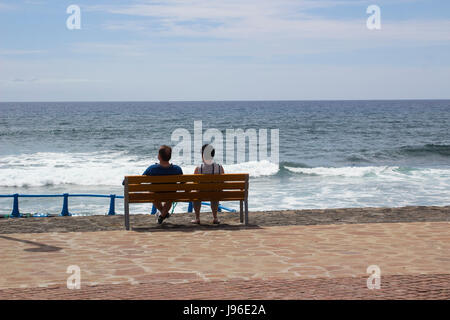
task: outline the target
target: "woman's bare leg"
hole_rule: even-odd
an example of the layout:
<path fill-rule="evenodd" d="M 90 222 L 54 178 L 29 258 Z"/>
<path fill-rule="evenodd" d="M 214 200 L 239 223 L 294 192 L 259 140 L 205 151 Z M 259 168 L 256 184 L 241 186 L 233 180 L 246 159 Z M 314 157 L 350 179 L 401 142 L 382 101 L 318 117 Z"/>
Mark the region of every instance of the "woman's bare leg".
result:
<path fill-rule="evenodd" d="M 217 215 L 219 203 L 218 201 L 211 201 L 211 208 L 214 220 L 214 222 L 218 222 L 219 221 Z"/>
<path fill-rule="evenodd" d="M 195 221 L 198 223 L 200 223 L 200 213 L 201 205 L 201 201 L 194 201 L 193 204 L 195 215 Z"/>

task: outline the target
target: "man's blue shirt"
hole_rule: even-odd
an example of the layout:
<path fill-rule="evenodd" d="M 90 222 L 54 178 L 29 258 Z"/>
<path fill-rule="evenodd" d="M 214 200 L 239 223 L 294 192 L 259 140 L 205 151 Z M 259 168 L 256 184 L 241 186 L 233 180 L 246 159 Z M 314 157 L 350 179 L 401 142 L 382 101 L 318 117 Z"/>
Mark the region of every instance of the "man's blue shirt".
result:
<path fill-rule="evenodd" d="M 164 167 L 159 164 L 155 163 L 157 164 L 152 165 L 147 168 L 143 174 L 143 175 L 154 176 L 175 175 L 182 175 L 183 173 L 181 167 L 172 164 L 168 167 Z"/>

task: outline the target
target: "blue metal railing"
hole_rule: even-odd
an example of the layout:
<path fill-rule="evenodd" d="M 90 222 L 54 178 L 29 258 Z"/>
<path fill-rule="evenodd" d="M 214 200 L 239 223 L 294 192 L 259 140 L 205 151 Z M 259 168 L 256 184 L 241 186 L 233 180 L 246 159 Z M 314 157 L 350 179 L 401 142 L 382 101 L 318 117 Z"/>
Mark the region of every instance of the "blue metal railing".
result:
<path fill-rule="evenodd" d="M 23 216 L 19 210 L 19 197 L 26 198 L 38 198 L 63 197 L 63 204 L 60 216 L 71 216 L 71 213 L 69 212 L 68 197 L 87 197 L 106 198 L 110 198 L 110 203 L 109 210 L 107 215 L 115 215 L 115 199 L 123 199 L 123 196 L 118 196 L 114 194 L 107 195 L 93 194 L 71 194 L 67 193 L 61 194 L 48 194 L 44 195 L 40 194 L 17 194 L 4 195 L 0 195 L 0 198 L 4 198 L 13 197 L 13 208 L 10 216 L 15 218 Z M 219 212 L 223 210 L 231 212 L 236 212 L 236 210 L 225 207 L 219 204 Z M 193 207 L 192 202 L 189 202 L 188 208 L 188 212 L 192 212 Z M 157 209 L 154 205 L 152 208 L 151 215 L 156 214 Z M 210 203 L 202 202 L 202 205 L 206 205 L 210 206 Z"/>
<path fill-rule="evenodd" d="M 125 198 L 122 196 L 118 196 L 114 194 L 109 195 L 89 194 L 70 194 L 66 193 L 62 194 L 48 194 L 44 195 L 40 194 L 16 194 L 9 195 L 0 195 L 0 198 L 13 197 L 13 207 L 10 217 L 21 217 L 22 215 L 19 210 L 19 197 L 26 198 L 40 198 L 63 197 L 63 205 L 60 216 L 71 216 L 68 205 L 68 197 L 85 197 L 106 198 L 110 198 L 110 205 L 109 210 L 107 214 L 110 215 L 115 215 L 115 198 Z"/>

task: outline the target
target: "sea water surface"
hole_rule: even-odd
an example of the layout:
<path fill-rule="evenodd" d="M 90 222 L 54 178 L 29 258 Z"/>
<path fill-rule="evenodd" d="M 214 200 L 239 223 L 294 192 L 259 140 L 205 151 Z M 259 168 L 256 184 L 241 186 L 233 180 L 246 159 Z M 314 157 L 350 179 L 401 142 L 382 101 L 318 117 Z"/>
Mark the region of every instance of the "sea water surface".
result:
<path fill-rule="evenodd" d="M 92 193 L 121 195 L 123 191 L 121 183 L 124 175 L 140 174 L 151 164 L 156 162 L 157 148 L 162 144 L 176 145 L 171 139 L 172 132 L 179 127 L 194 133 L 194 121 L 202 120 L 204 130 L 215 127 L 225 133 L 225 129 L 279 129 L 279 165 L 265 160 L 224 165 L 226 172 L 249 172 L 251 177 L 249 203 L 250 210 L 275 210 L 286 209 L 401 206 L 412 205 L 450 205 L 450 100 L 421 101 L 284 101 L 232 102 L 106 102 L 0 103 L 0 194 L 14 194 Z M 69 208 L 73 214 L 106 214 L 110 199 L 69 198 Z M 62 198 L 26 199 L 20 198 L 21 212 L 57 213 L 61 212 Z M 0 213 L 11 213 L 12 199 L 0 199 Z M 192 173 L 196 165 L 174 158 L 173 162 L 181 165 L 185 173 Z M 132 205 L 131 213 L 149 212 L 149 205 Z M 123 201 L 117 200 L 117 212 L 122 212 Z M 181 212 L 187 208 L 185 204 L 177 206 L 176 211 Z M 225 203 L 227 207 L 238 208 L 238 203 Z"/>

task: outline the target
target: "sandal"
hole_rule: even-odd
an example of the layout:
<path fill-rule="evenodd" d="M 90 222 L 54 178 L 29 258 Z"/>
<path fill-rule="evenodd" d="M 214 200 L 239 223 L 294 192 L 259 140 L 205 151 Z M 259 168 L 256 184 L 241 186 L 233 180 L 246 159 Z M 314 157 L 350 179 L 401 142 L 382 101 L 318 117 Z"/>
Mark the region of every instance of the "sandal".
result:
<path fill-rule="evenodd" d="M 191 223 L 196 224 L 200 225 L 198 224 L 200 224 L 200 220 L 193 219 L 195 220 L 191 220 Z"/>
<path fill-rule="evenodd" d="M 217 218 L 217 220 L 213 220 L 213 224 L 220 224 L 220 222 Z"/>

